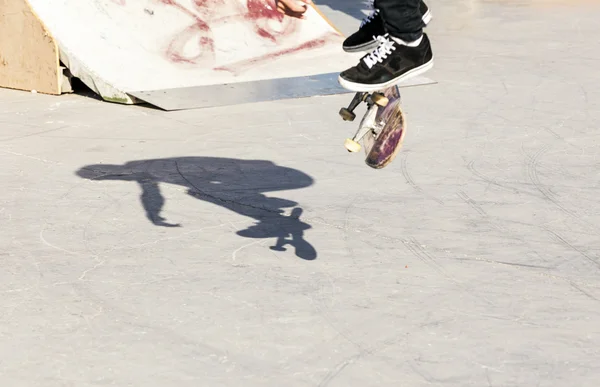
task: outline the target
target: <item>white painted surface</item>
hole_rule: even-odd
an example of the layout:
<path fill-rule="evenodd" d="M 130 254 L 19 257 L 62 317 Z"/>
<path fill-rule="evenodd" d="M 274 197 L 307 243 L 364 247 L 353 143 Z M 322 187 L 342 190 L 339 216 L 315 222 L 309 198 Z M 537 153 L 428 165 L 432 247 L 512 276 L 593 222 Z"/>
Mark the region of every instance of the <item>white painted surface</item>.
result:
<path fill-rule="evenodd" d="M 246 0 L 225 0 L 217 5 L 196 6 L 194 0 L 30 0 L 32 6 L 57 40 L 61 49 L 61 58 L 84 82 L 104 96 L 125 97 L 122 92 L 175 88 L 308 75 L 340 71 L 356 63 L 356 56 L 350 56 L 341 50 L 342 37 L 311 7 L 304 20 L 286 17 L 282 20 L 263 19 L 256 23 L 250 17 Z M 274 41 L 261 36 L 256 29 L 258 24 L 275 37 Z M 312 45 L 321 42 L 322 46 L 290 52 L 304 45 Z M 212 41 L 213 51 L 208 44 L 201 45 L 201 41 Z"/>

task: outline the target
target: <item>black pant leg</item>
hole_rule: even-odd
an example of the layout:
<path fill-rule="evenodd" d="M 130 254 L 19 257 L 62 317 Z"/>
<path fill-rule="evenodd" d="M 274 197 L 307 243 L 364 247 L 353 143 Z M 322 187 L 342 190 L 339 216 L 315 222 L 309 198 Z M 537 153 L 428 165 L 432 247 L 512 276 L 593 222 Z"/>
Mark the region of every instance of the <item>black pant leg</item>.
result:
<path fill-rule="evenodd" d="M 375 0 L 375 8 L 379 9 L 387 31 L 392 36 L 407 41 L 413 41 L 419 39 L 421 36 L 425 25 L 420 12 L 420 4 L 422 0 Z"/>

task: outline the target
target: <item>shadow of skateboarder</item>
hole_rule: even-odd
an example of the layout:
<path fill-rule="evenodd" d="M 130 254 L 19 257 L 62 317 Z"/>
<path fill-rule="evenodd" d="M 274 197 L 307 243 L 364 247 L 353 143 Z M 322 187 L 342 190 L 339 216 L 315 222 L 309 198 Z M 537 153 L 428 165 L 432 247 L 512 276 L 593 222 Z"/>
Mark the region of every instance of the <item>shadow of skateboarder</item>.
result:
<path fill-rule="evenodd" d="M 304 239 L 304 232 L 312 227 L 299 219 L 303 211 L 296 202 L 285 199 L 265 196 L 265 192 L 271 192 L 304 188 L 313 184 L 314 180 L 306 174 L 298 170 L 277 165 L 270 161 L 207 157 L 179 157 L 169 158 L 131 161 L 121 165 L 99 164 L 84 166 L 76 172 L 79 177 L 96 181 L 105 180 L 137 182 L 142 191 L 140 198 L 147 218 L 155 225 L 165 227 L 181 227 L 180 224 L 167 221 L 161 214 L 165 201 L 160 189 L 159 183 L 173 184 L 186 187 L 189 195 L 200 200 L 224 207 L 239 214 L 253 218 L 258 222 L 244 230 L 237 231 L 237 235 L 248 238 L 277 238 L 276 244 L 271 249 L 277 251 L 285 251 L 286 244 L 293 246 L 298 257 L 308 260 L 316 259 L 317 253 L 313 246 Z M 289 217 L 284 214 L 284 208 L 293 208 Z"/>
<path fill-rule="evenodd" d="M 277 251 L 286 251 L 285 245 L 290 245 L 296 248 L 296 255 L 306 259 L 312 259 L 316 258 L 316 252 L 312 246 L 304 239 L 304 231 L 312 227 L 306 223 L 300 221 L 300 217 L 303 211 L 301 208 L 297 207 L 292 210 L 290 217 L 282 216 L 277 228 L 269 230 L 268 223 L 262 222 L 250 227 L 245 230 L 238 231 L 237 235 L 249 238 L 256 238 L 277 237 L 276 245 L 269 248 L 272 250 Z"/>

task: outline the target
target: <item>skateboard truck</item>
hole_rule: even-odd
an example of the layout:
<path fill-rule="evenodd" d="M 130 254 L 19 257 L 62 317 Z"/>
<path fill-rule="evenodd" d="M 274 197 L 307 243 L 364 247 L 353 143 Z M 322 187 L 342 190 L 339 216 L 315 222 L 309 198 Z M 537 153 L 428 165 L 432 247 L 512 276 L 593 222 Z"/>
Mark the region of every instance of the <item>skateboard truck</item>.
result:
<path fill-rule="evenodd" d="M 339 113 L 342 118 L 346 121 L 353 121 L 356 117 L 354 111 L 361 102 L 365 102 L 369 110 L 367 114 L 368 118 L 363 119 L 359 130 L 352 139 L 346 139 L 344 145 L 348 152 L 359 152 L 361 148 L 359 141 L 370 131 L 373 130 L 374 122 L 374 112 L 371 108 L 374 104 L 384 107 L 389 103 L 389 99 L 381 93 L 377 93 L 357 92 L 347 108 L 342 108 Z"/>
<path fill-rule="evenodd" d="M 354 111 L 358 105 L 362 102 L 366 102 L 369 109 L 374 103 L 385 108 L 389 101 L 387 97 L 381 93 L 377 92 L 371 94 L 367 92 L 357 92 L 350 103 L 348 107 L 340 109 L 339 114 L 344 121 L 353 121 L 356 117 Z"/>

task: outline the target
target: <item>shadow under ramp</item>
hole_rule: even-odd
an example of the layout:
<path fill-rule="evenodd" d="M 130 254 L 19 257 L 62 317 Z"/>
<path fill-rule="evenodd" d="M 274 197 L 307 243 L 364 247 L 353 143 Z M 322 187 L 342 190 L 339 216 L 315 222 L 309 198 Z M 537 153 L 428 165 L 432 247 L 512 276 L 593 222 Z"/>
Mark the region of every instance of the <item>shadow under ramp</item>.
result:
<path fill-rule="evenodd" d="M 318 256 L 315 248 L 305 239 L 304 234 L 311 226 L 300 219 L 303 211 L 296 202 L 287 199 L 268 196 L 264 193 L 305 188 L 310 186 L 315 182 L 310 176 L 296 169 L 280 166 L 270 161 L 209 157 L 180 157 L 131 161 L 122 165 L 108 164 L 87 165 L 75 172 L 81 178 L 98 181 L 105 180 L 132 182 L 137 183 L 141 189 L 141 203 L 147 217 L 155 226 L 170 227 L 182 227 L 179 223 L 171 222 L 164 218 L 161 213 L 165 203 L 165 198 L 160 191 L 160 184 L 173 184 L 188 188 L 187 193 L 196 199 L 226 208 L 241 215 L 255 219 L 256 223 L 246 229 L 238 231 L 237 235 L 248 238 L 276 238 L 275 245 L 270 248 L 276 251 L 285 251 L 287 245 L 292 246 L 297 256 L 306 260 L 314 260 Z M 284 208 L 292 208 L 290 216 L 285 214 Z"/>

